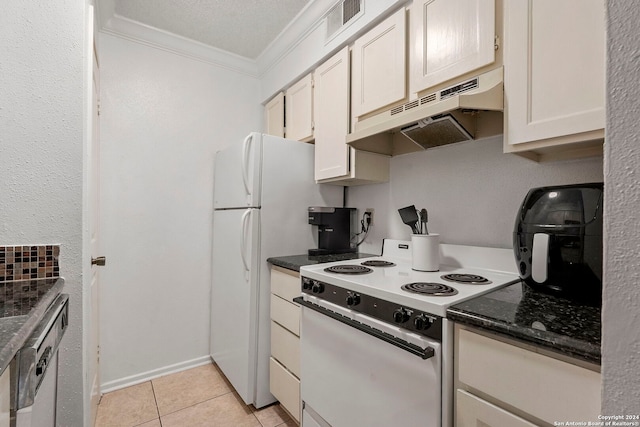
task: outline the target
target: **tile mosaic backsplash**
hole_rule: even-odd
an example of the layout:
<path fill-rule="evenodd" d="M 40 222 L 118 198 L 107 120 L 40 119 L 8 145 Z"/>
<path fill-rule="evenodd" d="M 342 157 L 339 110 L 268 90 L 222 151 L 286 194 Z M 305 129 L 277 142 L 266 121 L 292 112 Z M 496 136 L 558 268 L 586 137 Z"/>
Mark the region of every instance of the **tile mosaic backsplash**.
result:
<path fill-rule="evenodd" d="M 59 277 L 59 265 L 58 261 L 60 250 L 60 245 L 40 245 L 38 246 L 0 246 L 0 282 L 9 281 Z"/>

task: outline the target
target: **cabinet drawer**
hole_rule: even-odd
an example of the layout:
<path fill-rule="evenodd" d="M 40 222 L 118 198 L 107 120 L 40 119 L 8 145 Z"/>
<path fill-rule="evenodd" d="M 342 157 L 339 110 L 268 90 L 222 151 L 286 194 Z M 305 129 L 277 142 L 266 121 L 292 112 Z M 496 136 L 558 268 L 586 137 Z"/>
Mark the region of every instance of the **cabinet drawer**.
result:
<path fill-rule="evenodd" d="M 290 301 L 301 294 L 301 287 L 299 274 L 295 272 L 291 272 L 291 274 L 282 271 L 276 267 L 271 267 L 271 293 L 275 294 L 284 299 Z"/>
<path fill-rule="evenodd" d="M 271 319 L 290 331 L 298 337 L 300 333 L 300 307 L 293 303 L 285 300 L 273 294 L 271 296 Z"/>
<path fill-rule="evenodd" d="M 279 362 L 283 365 L 296 376 L 300 378 L 300 358 L 299 337 L 293 334 L 278 324 L 272 321 L 271 324 L 271 355 Z"/>
<path fill-rule="evenodd" d="M 535 425 L 521 418 L 483 400 L 464 391 L 458 389 L 456 392 L 456 427 L 476 427 L 480 426 L 495 427 L 507 426 L 516 427 L 535 427 Z"/>
<path fill-rule="evenodd" d="M 270 392 L 279 400 L 281 405 L 294 417 L 296 421 L 300 422 L 300 384 L 299 380 L 278 363 L 274 358 L 270 358 Z"/>
<path fill-rule="evenodd" d="M 468 331 L 460 329 L 458 339 L 458 377 L 459 381 L 501 401 L 549 423 L 562 420 L 585 420 L 597 421 L 600 413 L 600 374 L 590 370 Z"/>

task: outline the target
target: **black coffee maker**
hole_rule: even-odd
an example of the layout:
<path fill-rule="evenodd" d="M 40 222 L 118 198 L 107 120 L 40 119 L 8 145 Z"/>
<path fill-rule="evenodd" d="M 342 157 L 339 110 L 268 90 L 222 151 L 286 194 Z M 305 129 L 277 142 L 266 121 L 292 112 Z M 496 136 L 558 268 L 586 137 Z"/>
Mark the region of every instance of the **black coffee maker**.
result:
<path fill-rule="evenodd" d="M 522 204 L 516 219 L 513 236 L 513 244 L 516 261 L 522 279 L 533 289 L 591 305 L 600 305 L 602 296 L 603 202 L 603 183 L 589 183 L 584 184 L 535 188 L 530 190 Z"/>
<path fill-rule="evenodd" d="M 318 226 L 318 249 L 309 249 L 308 254 L 313 256 L 356 252 L 356 247 L 351 245 L 351 229 L 356 213 L 356 208 L 322 207 L 309 207 L 309 224 Z"/>

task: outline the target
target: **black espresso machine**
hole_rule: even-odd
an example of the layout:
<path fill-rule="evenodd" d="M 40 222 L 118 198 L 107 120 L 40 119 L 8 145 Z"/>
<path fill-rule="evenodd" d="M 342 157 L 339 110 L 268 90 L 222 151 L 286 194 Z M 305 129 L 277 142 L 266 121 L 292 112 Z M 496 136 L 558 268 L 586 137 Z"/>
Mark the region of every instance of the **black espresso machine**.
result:
<path fill-rule="evenodd" d="M 539 291 L 595 306 L 601 304 L 602 291 L 603 209 L 603 182 L 583 184 L 534 188 L 529 191 L 520 208 L 515 224 L 513 236 L 514 251 L 521 278 L 532 288 Z"/>
<path fill-rule="evenodd" d="M 308 254 L 312 256 L 332 254 L 351 253 L 356 252 L 357 248 L 351 244 L 351 232 L 357 209 L 353 208 L 325 207 L 308 207 L 308 218 L 309 224 L 318 226 L 318 249 L 309 249 Z"/>

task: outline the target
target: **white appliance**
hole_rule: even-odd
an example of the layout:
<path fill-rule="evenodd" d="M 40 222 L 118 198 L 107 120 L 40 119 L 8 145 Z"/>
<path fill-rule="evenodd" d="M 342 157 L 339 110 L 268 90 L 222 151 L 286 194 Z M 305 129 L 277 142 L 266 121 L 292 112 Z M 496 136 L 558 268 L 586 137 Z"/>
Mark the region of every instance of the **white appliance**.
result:
<path fill-rule="evenodd" d="M 274 402 L 275 398 L 269 392 L 270 325 L 269 270 L 266 259 L 275 256 L 304 253 L 315 246 L 312 227 L 308 223 L 308 206 L 343 206 L 343 187 L 316 184 L 313 177 L 314 165 L 314 149 L 313 145 L 252 132 L 242 143 L 234 144 L 216 154 L 214 177 L 214 195 L 210 354 L 244 401 L 259 408 Z"/>
<path fill-rule="evenodd" d="M 370 427 L 396 425 L 432 427 L 437 426 L 452 427 L 453 371 L 453 324 L 446 319 L 446 309 L 451 305 L 519 281 L 512 250 L 441 244 L 440 271 L 426 272 L 411 270 L 411 242 L 385 239 L 381 257 L 330 263 L 301 267 L 303 295 L 295 300 L 302 305 L 301 330 L 301 398 L 303 402 L 302 427 L 315 426 L 348 427 L 360 425 Z"/>
<path fill-rule="evenodd" d="M 58 347 L 68 327 L 68 294 L 59 294 L 51 304 L 34 330 L 23 346 L 16 355 L 11 374 L 14 379 L 15 398 L 12 413 L 12 425 L 16 427 L 52 427 L 56 425 L 57 414 L 56 410 L 57 402 L 58 367 Z"/>

